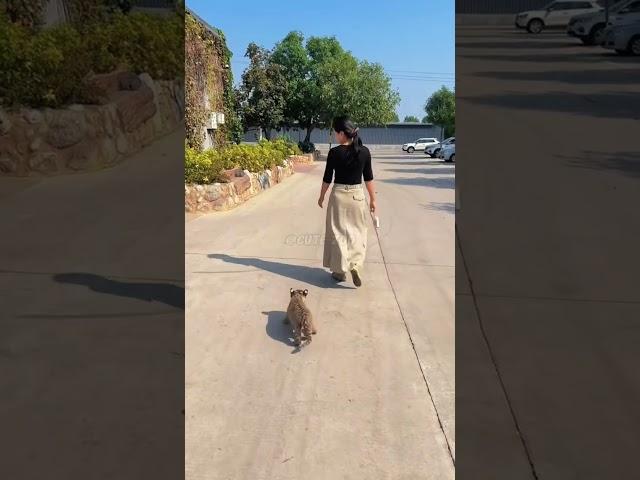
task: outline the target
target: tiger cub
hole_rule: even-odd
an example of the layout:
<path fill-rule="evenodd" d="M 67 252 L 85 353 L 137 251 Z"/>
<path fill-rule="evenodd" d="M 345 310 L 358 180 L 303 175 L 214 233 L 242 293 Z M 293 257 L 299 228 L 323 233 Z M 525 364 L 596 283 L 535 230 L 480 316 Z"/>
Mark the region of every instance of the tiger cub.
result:
<path fill-rule="evenodd" d="M 312 317 L 311 311 L 305 304 L 304 299 L 308 294 L 308 290 L 295 290 L 290 288 L 290 302 L 287 311 L 287 315 L 284 322 L 292 325 L 294 335 L 295 345 L 300 347 L 304 339 L 304 345 L 308 345 L 312 340 L 311 335 L 317 333 Z"/>

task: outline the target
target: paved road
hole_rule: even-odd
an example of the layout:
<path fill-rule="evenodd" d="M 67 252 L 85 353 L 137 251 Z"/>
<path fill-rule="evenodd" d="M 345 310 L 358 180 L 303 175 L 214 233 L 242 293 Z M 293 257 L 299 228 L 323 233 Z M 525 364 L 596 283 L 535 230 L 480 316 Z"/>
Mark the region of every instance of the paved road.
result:
<path fill-rule="evenodd" d="M 158 141 L 116 167 L 99 172 L 40 179 L 0 178 L 0 214 L 3 224 L 0 239 L 0 318 L 0 422 L 3 426 L 3 470 L 13 479 L 39 478 L 45 465 L 50 478 L 111 478 L 116 464 L 119 479 L 179 478 L 184 468 L 173 452 L 183 450 L 183 312 L 183 204 L 182 166 L 184 133 L 176 132 Z"/>
<path fill-rule="evenodd" d="M 324 164 L 320 162 L 234 210 L 199 217 L 186 223 L 186 351 L 186 467 L 188 479 L 323 480 L 330 479 L 453 479 L 454 431 L 454 167 L 422 156 L 388 152 L 374 155 L 381 228 L 370 229 L 363 287 L 356 289 L 350 283 L 335 284 L 321 265 L 324 212 L 316 204 Z M 282 324 L 291 287 L 309 289 L 308 303 L 317 320 L 319 332 L 309 347 L 295 354 L 287 327 Z"/>
<path fill-rule="evenodd" d="M 457 473 L 464 478 L 477 476 L 478 464 L 488 479 L 591 479 L 628 477 L 628 466 L 620 459 L 636 457 L 638 422 L 638 319 L 640 315 L 637 275 L 640 266 L 636 256 L 640 227 L 637 205 L 639 163 L 640 71 L 637 58 L 619 56 L 598 47 L 585 47 L 562 32 L 534 36 L 508 28 L 456 28 L 458 136 L 458 184 L 462 209 L 456 214 L 460 242 L 468 268 L 466 272 L 461 258 L 456 259 L 456 316 L 458 453 L 461 460 Z"/>

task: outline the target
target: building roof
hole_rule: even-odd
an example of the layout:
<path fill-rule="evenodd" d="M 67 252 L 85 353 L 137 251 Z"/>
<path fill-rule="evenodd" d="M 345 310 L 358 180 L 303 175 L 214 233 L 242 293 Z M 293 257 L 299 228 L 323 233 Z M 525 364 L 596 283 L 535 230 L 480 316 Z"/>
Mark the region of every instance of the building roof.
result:
<path fill-rule="evenodd" d="M 426 126 L 426 127 L 430 127 L 434 126 L 434 125 L 430 123 L 414 122 L 391 122 L 393 123 L 388 123 L 380 126 L 393 127 L 401 127 L 399 128 Z"/>
<path fill-rule="evenodd" d="M 186 11 L 191 15 L 209 31 L 215 36 L 220 39 L 220 34 L 219 36 L 218 30 L 210 25 L 192 10 L 186 7 Z"/>

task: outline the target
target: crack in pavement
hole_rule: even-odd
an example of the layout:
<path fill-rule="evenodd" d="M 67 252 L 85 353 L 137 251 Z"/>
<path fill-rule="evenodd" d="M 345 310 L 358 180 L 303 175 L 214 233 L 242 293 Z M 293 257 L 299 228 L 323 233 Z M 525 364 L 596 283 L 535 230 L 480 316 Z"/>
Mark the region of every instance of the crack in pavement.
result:
<path fill-rule="evenodd" d="M 380 251 L 388 281 L 392 291 L 399 312 L 406 330 L 423 379 L 432 405 L 434 409 L 439 426 L 446 443 L 450 459 L 455 469 L 455 458 L 453 454 L 449 438 L 447 437 L 441 417 L 432 394 L 430 386 L 423 368 L 411 334 L 411 332 L 407 323 L 394 286 L 392 282 L 390 274 L 378 232 L 378 229 L 374 227 L 376 237 Z"/>
<path fill-rule="evenodd" d="M 478 320 L 479 327 L 493 366 L 503 393 L 517 433 L 524 450 L 528 462 L 530 466 L 532 475 L 535 480 L 539 479 L 529 448 L 521 429 L 505 384 L 497 364 L 496 359 L 485 330 L 472 280 L 471 279 L 467 263 L 462 246 L 458 229 L 456 224 L 455 232 L 456 238 L 466 277 L 471 291 L 471 295 Z"/>

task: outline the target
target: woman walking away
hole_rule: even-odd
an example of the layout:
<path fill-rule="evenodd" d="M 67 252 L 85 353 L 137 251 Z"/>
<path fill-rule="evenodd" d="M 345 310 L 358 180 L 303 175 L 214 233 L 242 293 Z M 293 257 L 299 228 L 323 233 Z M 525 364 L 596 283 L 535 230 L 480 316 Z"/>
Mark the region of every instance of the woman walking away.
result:
<path fill-rule="evenodd" d="M 347 116 L 335 118 L 332 125 L 338 145 L 329 151 L 318 205 L 322 208 L 325 195 L 333 179 L 334 185 L 329 198 L 326 219 L 323 265 L 331 270 L 332 277 L 339 281 L 345 281 L 347 272 L 351 273 L 354 284 L 358 287 L 362 284 L 362 269 L 366 252 L 367 230 L 367 214 L 364 191 L 362 183 L 363 178 L 369 194 L 369 207 L 371 212 L 375 213 L 376 203 L 371 162 L 371 155 L 369 149 L 363 145 L 356 128 Z"/>

